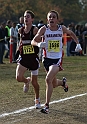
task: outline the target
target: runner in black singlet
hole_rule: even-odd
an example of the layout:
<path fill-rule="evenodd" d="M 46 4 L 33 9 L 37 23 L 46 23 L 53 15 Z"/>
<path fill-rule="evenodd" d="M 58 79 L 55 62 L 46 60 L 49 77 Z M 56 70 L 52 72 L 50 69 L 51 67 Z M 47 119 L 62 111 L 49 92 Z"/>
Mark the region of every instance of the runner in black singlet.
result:
<path fill-rule="evenodd" d="M 32 26 L 30 30 L 27 34 L 24 32 L 24 28 L 26 27 L 21 28 L 21 38 L 22 46 L 20 50 L 21 57 L 20 64 L 25 67 L 29 69 L 30 70 L 37 70 L 39 66 L 39 59 L 37 53 L 38 55 L 39 49 L 37 46 L 32 47 L 34 46 L 31 46 L 31 40 L 32 40 L 34 36 L 33 31 L 35 27 L 36 26 Z"/>
<path fill-rule="evenodd" d="M 30 80 L 34 88 L 35 92 L 35 106 L 36 108 L 40 108 L 40 104 L 39 91 L 39 85 L 37 81 L 38 72 L 39 64 L 39 59 L 38 55 L 39 49 L 37 46 L 33 46 L 31 45 L 31 41 L 37 32 L 38 30 L 38 28 L 32 24 L 34 19 L 34 13 L 32 11 L 28 10 L 26 10 L 24 14 L 24 27 L 23 27 L 19 29 L 20 39 L 20 43 L 19 48 L 20 52 L 20 56 L 18 60 L 18 64 L 16 70 L 16 78 L 18 82 L 24 82 L 24 85 L 23 90 L 25 93 L 28 92 Z M 24 75 L 25 73 L 28 69 L 31 71 L 31 78 L 29 77 L 26 78 Z"/>

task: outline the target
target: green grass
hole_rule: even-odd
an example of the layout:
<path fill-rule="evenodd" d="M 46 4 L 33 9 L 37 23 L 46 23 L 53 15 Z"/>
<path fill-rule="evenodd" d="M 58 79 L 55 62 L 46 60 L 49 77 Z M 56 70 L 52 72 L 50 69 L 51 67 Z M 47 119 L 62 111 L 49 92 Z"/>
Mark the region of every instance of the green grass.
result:
<path fill-rule="evenodd" d="M 86 107 L 87 101 L 87 96 L 83 96 L 81 97 L 77 97 L 77 98 L 62 102 L 50 105 L 50 113 L 47 115 L 40 113 L 39 110 L 33 110 L 29 112 L 28 111 L 20 114 L 15 115 L 11 115 L 1 118 L 0 119 L 0 124 L 25 124 L 46 124 L 44 123 L 51 124 L 87 124 L 87 105 Z M 26 107 L 29 107 L 34 105 L 34 91 L 32 86 L 30 83 L 30 88 L 28 93 L 27 94 L 23 93 L 22 87 L 23 89 L 23 84 L 22 82 L 20 83 L 16 81 L 15 76 L 16 64 L 13 64 L 9 63 L 9 60 L 4 59 L 4 62 L 8 63 L 6 64 L 0 65 L 0 114 L 12 112 L 16 110 L 22 109 Z M 64 76 L 67 78 L 67 82 L 69 86 L 69 90 L 66 94 L 63 90 L 62 87 L 55 88 L 52 95 L 51 100 L 51 101 L 56 100 L 62 99 L 68 97 L 75 95 L 80 94 L 87 92 L 87 56 L 74 56 L 68 57 L 64 56 L 63 63 L 63 65 L 64 71 L 62 71 L 57 74 L 57 78 L 62 79 L 63 75 Z M 45 101 L 45 76 L 46 76 L 42 63 L 40 68 L 39 71 L 38 81 L 40 85 L 40 95 L 41 103 L 42 105 Z M 30 76 L 30 72 L 28 70 L 25 75 L 26 76 Z"/>

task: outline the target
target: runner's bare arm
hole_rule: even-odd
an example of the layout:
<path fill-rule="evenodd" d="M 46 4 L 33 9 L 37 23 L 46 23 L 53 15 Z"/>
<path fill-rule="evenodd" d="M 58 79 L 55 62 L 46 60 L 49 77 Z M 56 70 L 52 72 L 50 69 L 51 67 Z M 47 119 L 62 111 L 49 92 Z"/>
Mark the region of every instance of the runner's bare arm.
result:
<path fill-rule="evenodd" d="M 68 29 L 64 26 L 62 26 L 63 32 L 64 33 L 69 34 L 74 40 L 78 45 L 79 43 L 78 38 L 76 36 L 73 31 L 72 31 Z"/>
<path fill-rule="evenodd" d="M 44 26 L 40 28 L 35 36 L 31 42 L 32 45 L 37 46 L 39 45 L 37 44 L 41 42 L 41 38 L 45 32 L 46 28 L 45 26 Z"/>

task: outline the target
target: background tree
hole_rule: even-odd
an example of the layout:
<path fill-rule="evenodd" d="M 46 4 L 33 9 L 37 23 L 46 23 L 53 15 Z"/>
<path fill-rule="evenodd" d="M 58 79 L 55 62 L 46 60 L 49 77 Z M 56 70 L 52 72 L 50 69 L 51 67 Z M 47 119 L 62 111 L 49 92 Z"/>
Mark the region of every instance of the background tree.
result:
<path fill-rule="evenodd" d="M 84 21 L 86 22 L 87 21 L 87 17 L 86 13 L 87 9 L 87 0 L 58 0 L 29 0 L 0 0 L 0 22 L 2 22 L 4 20 L 8 21 L 6 20 L 10 19 L 18 22 L 20 16 L 23 16 L 24 11 L 28 9 L 32 10 L 35 14 L 36 15 L 34 23 L 38 23 L 38 22 L 41 18 L 46 24 L 46 14 L 47 14 L 49 10 L 54 9 L 58 11 L 60 15 L 60 22 L 63 21 L 65 25 L 66 25 L 72 21 L 76 23 Z"/>

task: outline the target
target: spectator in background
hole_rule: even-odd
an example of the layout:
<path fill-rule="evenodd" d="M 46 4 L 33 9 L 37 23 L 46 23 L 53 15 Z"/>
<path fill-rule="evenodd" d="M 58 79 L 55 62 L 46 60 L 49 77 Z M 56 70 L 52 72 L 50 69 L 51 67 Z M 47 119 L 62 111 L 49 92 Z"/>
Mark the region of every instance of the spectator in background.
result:
<path fill-rule="evenodd" d="M 18 29 L 24 26 L 24 17 L 22 16 L 19 18 L 19 22 L 16 26 L 17 32 L 18 30 Z M 20 40 L 20 34 L 18 32 L 18 41 L 21 41 Z M 20 42 L 18 42 L 18 43 L 19 43 Z"/>
<path fill-rule="evenodd" d="M 6 27 L 5 27 L 7 30 L 7 38 L 6 36 L 7 45 L 8 49 L 5 55 L 5 58 L 8 58 L 9 57 L 10 45 L 10 41 L 9 43 L 10 39 L 10 29 L 12 25 L 12 21 L 10 20 L 8 20 L 6 24 Z"/>
<path fill-rule="evenodd" d="M 83 41 L 82 34 L 83 30 L 81 25 L 77 24 L 76 26 L 75 24 L 75 33 L 77 37 L 80 44 L 81 44 L 82 52 L 81 50 L 80 55 L 83 55 L 83 51 L 82 53 L 83 49 Z"/>
<path fill-rule="evenodd" d="M 69 37 L 71 36 L 67 34 L 67 38 L 66 47 L 66 55 L 69 56 L 71 55 L 70 50 L 70 46 L 72 41 L 72 37 Z M 69 31 L 70 30 L 72 30 L 72 25 L 70 23 L 68 26 Z"/>
<path fill-rule="evenodd" d="M 80 30 L 80 25 L 76 24 L 78 25 L 75 25 L 75 33 L 78 38 L 79 42 L 80 41 L 79 37 L 81 33 Z"/>
<path fill-rule="evenodd" d="M 16 25 L 17 29 L 18 29 L 24 26 L 24 17 L 22 15 L 19 19 L 19 23 Z"/>
<path fill-rule="evenodd" d="M 72 28 L 72 30 L 75 34 L 75 23 L 73 22 L 71 22 Z"/>
<path fill-rule="evenodd" d="M 0 64 L 4 64 L 3 59 L 4 54 L 5 50 L 5 37 L 7 36 L 7 32 L 6 27 L 5 29 L 6 23 L 4 22 L 2 22 L 0 28 Z"/>
<path fill-rule="evenodd" d="M 14 40 L 13 41 L 13 46 L 12 57 L 13 63 L 16 62 L 15 56 L 17 48 L 18 36 L 18 32 L 16 28 L 16 23 L 14 22 L 13 21 L 12 26 L 10 30 L 10 39 Z"/>
<path fill-rule="evenodd" d="M 37 26 L 38 26 L 38 30 L 39 29 L 43 26 L 44 26 L 44 24 L 43 20 L 39 20 L 39 22 Z M 43 49 L 41 48 L 39 48 L 39 60 L 42 61 L 42 57 Z"/>
<path fill-rule="evenodd" d="M 43 25 L 44 27 L 44 23 L 43 20 L 40 20 L 38 24 L 38 29 L 40 29 Z"/>
<path fill-rule="evenodd" d="M 83 49 L 84 55 L 87 55 L 86 52 L 87 40 L 87 24 L 86 22 L 84 29 L 83 33 L 82 31 L 83 39 Z"/>
<path fill-rule="evenodd" d="M 16 26 L 17 32 L 18 30 L 18 29 L 24 26 L 24 17 L 22 15 L 19 19 L 19 22 Z M 19 56 L 20 52 L 18 49 L 19 47 L 20 38 L 20 34 L 18 32 L 18 36 L 17 49 L 15 59 L 17 60 Z"/>

